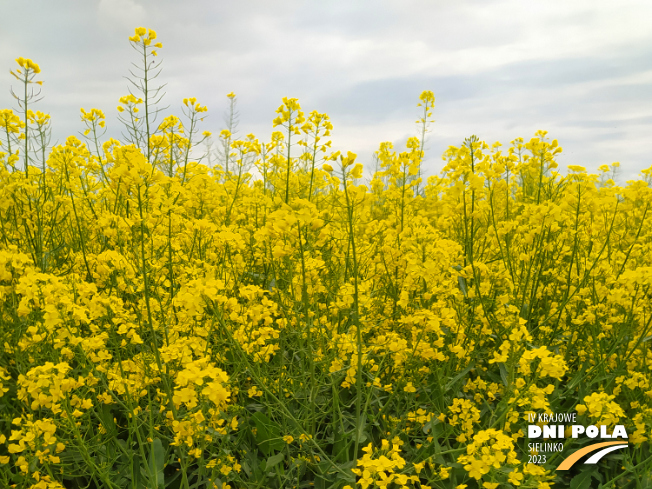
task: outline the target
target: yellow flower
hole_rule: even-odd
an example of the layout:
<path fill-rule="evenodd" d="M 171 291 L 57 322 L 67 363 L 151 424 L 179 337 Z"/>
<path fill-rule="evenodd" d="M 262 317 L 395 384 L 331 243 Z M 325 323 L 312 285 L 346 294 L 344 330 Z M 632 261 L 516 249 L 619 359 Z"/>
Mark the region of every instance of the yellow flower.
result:
<path fill-rule="evenodd" d="M 435 97 L 432 91 L 423 91 L 420 96 L 420 101 L 430 107 L 434 105 L 435 101 Z M 423 105 L 421 103 L 417 105 L 419 106 Z"/>
<path fill-rule="evenodd" d="M 574 172 L 584 172 L 586 171 L 584 167 L 577 165 L 568 165 L 569 170 L 573 171 Z"/>
<path fill-rule="evenodd" d="M 341 161 L 343 169 L 344 168 L 346 168 L 352 164 L 353 164 L 357 156 L 357 155 L 349 151 L 347 151 L 347 156 L 340 156 Z"/>
<path fill-rule="evenodd" d="M 37 74 L 41 72 L 39 65 L 34 62 L 30 59 L 20 57 L 16 59 L 16 62 L 27 71 L 27 70 L 31 70 L 33 73 Z"/>
<path fill-rule="evenodd" d="M 408 382 L 404 389 L 403 389 L 405 392 L 412 393 L 416 392 L 416 388 L 413 386 L 412 382 Z"/>
<path fill-rule="evenodd" d="M 524 479 L 524 475 L 516 470 L 514 470 L 508 474 L 508 481 L 512 484 L 516 486 L 520 485 Z"/>
<path fill-rule="evenodd" d="M 363 165 L 359 163 L 358 162 L 353 169 L 350 174 L 353 178 L 358 179 L 362 177 L 363 171 Z"/>

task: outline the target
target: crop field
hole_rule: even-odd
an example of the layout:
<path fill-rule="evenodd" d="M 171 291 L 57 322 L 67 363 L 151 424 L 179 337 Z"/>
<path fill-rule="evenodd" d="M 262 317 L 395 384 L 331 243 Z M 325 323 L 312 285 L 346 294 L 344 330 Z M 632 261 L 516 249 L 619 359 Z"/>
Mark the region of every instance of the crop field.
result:
<path fill-rule="evenodd" d="M 652 488 L 652 350 L 652 175 L 649 169 L 622 187 L 614 182 L 617 163 L 591 175 L 580 166 L 557 167 L 561 146 L 544 131 L 501 147 L 472 136 L 444 153 L 445 166 L 437 176 L 426 177 L 422 165 L 436 97 L 426 90 L 415 101 L 419 129 L 403 149 L 383 141 L 375 155 L 376 168 L 364 168 L 353 153 L 330 147 L 331 122 L 326 114 L 304 111 L 296 98 L 285 98 L 274 116 L 271 141 L 204 132 L 205 107 L 193 98 L 183 100 L 179 117 L 160 115 L 156 32 L 139 27 L 130 39 L 142 62 L 118 108 L 125 129 L 122 141 L 104 137 L 106 115 L 99 109 L 80 110 L 86 132 L 49 149 L 50 117 L 37 109 L 41 70 L 35 61 L 18 57 L 16 108 L 0 110 L 0 488 L 34 489 L 353 488 L 475 489 L 522 488 Z M 626 444 L 592 464 L 583 457 L 564 470 L 570 455 L 597 442 Z M 222 151 L 202 158 L 209 140 Z"/>

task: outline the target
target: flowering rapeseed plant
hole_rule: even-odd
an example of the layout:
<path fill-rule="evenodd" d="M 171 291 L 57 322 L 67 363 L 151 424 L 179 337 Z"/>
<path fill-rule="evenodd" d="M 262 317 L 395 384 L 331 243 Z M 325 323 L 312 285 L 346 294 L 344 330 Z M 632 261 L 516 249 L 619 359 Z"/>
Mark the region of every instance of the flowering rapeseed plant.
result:
<path fill-rule="evenodd" d="M 432 120 L 434 93 L 425 90 L 420 97 L 419 135 L 408 140 L 404 152 L 384 141 L 377 152 L 378 168 L 367 182 L 356 154 L 331 150 L 332 123 L 326 113 L 304 113 L 297 99 L 285 97 L 277 112 L 271 141 L 262 143 L 252 134 L 236 137 L 235 94 L 230 92 L 230 123 L 219 135 L 220 155 L 216 165 L 204 164 L 196 151 L 211 135 L 201 127 L 207 108 L 190 96 L 182 101 L 182 114 L 157 121 L 159 94 L 150 84 L 160 71 L 155 31 L 139 27 L 129 39 L 143 61 L 132 92 L 119 100 L 118 111 L 127 128 L 125 141 L 102 140 L 107 120 L 101 109 L 81 110 L 85 141 L 72 137 L 48 151 L 50 116 L 32 109 L 34 92 L 19 99 L 21 112 L 0 112 L 0 485 L 19 488 L 231 487 L 542 488 L 567 485 L 576 472 L 559 472 L 560 452 L 534 464 L 526 435 L 529 415 L 573 412 L 583 424 L 624 425 L 630 436 L 620 459 L 603 459 L 594 475 L 616 487 L 649 480 L 652 413 L 649 340 L 651 335 L 650 172 L 623 187 L 612 181 L 616 163 L 593 175 L 574 165 L 567 177 L 557 171 L 561 147 L 542 130 L 527 142 L 517 137 L 506 151 L 473 136 L 445 151 L 443 172 L 424 180 L 425 137 Z M 20 57 L 14 75 L 28 89 L 41 71 L 35 62 Z"/>

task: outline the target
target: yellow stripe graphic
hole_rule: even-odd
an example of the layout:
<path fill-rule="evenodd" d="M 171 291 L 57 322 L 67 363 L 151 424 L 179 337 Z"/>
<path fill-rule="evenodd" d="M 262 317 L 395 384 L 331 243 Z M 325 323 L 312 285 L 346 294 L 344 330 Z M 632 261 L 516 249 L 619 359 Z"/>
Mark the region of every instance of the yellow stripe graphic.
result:
<path fill-rule="evenodd" d="M 571 468 L 577 461 L 585 455 L 604 447 L 615 445 L 623 444 L 623 441 L 615 441 L 613 442 L 604 442 L 591 445 L 577 451 L 572 454 L 564 460 L 562 462 L 557 468 L 556 470 L 567 470 Z"/>

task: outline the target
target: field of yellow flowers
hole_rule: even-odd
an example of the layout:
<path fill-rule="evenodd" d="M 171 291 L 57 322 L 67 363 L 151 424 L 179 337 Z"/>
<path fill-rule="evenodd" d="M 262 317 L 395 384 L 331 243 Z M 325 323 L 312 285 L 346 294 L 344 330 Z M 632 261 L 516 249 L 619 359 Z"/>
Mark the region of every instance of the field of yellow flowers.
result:
<path fill-rule="evenodd" d="M 118 109 L 127 130 L 123 141 L 102 140 L 106 120 L 101 110 L 81 111 L 85 141 L 73 137 L 48 150 L 49 116 L 34 109 L 41 79 L 37 63 L 20 57 L 13 75 L 25 86 L 15 92 L 19 109 L 0 112 L 0 487 L 25 489 L 358 488 L 526 488 L 651 487 L 652 365 L 652 196 L 650 171 L 620 187 L 611 178 L 616 167 L 602 166 L 598 176 L 572 165 L 567 177 L 556 171 L 560 146 L 541 130 L 528 142 L 516 138 L 507 150 L 472 137 L 446 151 L 441 175 L 422 179 L 423 144 L 434 106 L 433 92 L 421 93 L 419 131 L 403 152 L 384 142 L 376 153 L 377 172 L 363 185 L 363 168 L 354 154 L 331 150 L 329 116 L 303 112 L 297 99 L 285 98 L 277 111 L 271 142 L 261 143 L 252 135 L 237 140 L 226 128 L 216 139 L 226 150 L 218 165 L 196 157 L 209 135 L 200 128 L 206 108 L 193 99 L 183 100 L 183 116 L 156 120 L 158 93 L 152 86 L 158 71 L 156 32 L 139 27 L 130 39 L 144 59 L 134 93 L 121 98 Z M 580 425 L 625 426 L 628 446 L 594 464 L 578 464 L 568 471 L 555 470 L 566 456 L 595 438 L 528 439 L 529 415 L 574 413 Z M 545 453 L 531 449 L 532 441 L 560 442 L 564 449 Z"/>

